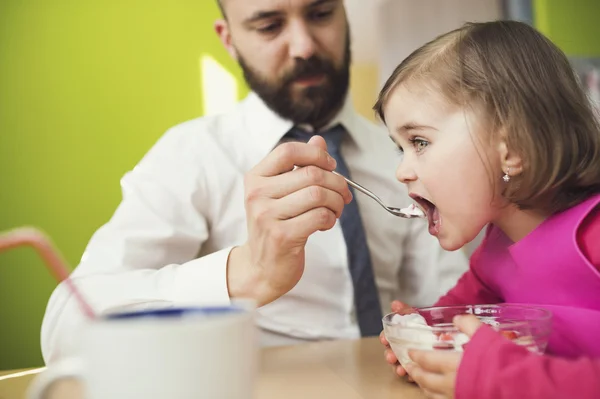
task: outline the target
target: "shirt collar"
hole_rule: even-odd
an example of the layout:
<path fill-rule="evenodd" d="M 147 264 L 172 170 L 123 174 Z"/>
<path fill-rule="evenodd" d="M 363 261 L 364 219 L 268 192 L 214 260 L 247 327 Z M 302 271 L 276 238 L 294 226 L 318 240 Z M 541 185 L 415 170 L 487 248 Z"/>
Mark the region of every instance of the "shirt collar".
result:
<path fill-rule="evenodd" d="M 245 126 L 249 129 L 248 133 L 251 137 L 254 147 L 261 152 L 261 158 L 265 156 L 278 144 L 285 135 L 294 125 L 292 121 L 282 118 L 270 109 L 255 92 L 251 92 L 241 105 L 244 109 Z M 352 104 L 351 98 L 347 94 L 344 104 L 342 108 L 329 124 L 319 131 L 324 131 L 337 124 L 343 125 L 356 143 L 360 144 L 360 132 L 358 128 L 359 124 L 357 120 L 359 117 Z M 312 131 L 311 127 L 300 126 L 308 131 Z"/>

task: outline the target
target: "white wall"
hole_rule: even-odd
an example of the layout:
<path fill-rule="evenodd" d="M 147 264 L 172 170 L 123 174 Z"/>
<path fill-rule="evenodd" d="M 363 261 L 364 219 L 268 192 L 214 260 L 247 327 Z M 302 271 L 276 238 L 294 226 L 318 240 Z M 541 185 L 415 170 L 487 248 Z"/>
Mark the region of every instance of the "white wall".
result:
<path fill-rule="evenodd" d="M 379 62 L 380 54 L 380 44 L 381 38 L 377 27 L 377 18 L 378 10 L 386 0 L 344 0 L 349 21 L 351 25 L 353 61 L 363 64 L 374 64 Z"/>
<path fill-rule="evenodd" d="M 446 32 L 459 27 L 466 22 L 485 21 L 500 19 L 502 15 L 502 9 L 501 0 L 385 0 L 378 5 L 376 12 L 375 25 L 379 42 L 380 84 L 382 85 L 398 64 L 414 50 L 439 35 Z"/>

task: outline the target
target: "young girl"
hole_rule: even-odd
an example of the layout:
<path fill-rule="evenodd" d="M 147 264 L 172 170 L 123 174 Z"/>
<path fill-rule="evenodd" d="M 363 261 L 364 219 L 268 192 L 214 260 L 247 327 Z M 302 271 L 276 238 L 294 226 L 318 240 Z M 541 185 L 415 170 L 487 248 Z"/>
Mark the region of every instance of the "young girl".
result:
<path fill-rule="evenodd" d="M 439 300 L 436 306 L 509 302 L 538 305 L 553 312 L 553 329 L 545 356 L 536 355 L 504 338 L 472 317 L 462 317 L 455 321 L 461 330 L 473 336 L 464 353 L 438 351 L 410 353 L 416 364 L 405 370 L 429 395 L 436 398 L 600 398 L 600 130 L 599 125 L 565 55 L 545 37 L 529 26 L 520 22 L 498 21 L 470 24 L 441 36 L 417 50 L 404 60 L 385 84 L 375 108 L 404 155 L 396 177 L 408 187 L 409 193 L 427 213 L 430 231 L 446 250 L 456 250 L 475 238 L 478 232 L 487 225 L 484 241 L 472 256 L 470 269 L 450 292 Z M 388 349 L 385 356 L 390 363 L 398 361 Z"/>

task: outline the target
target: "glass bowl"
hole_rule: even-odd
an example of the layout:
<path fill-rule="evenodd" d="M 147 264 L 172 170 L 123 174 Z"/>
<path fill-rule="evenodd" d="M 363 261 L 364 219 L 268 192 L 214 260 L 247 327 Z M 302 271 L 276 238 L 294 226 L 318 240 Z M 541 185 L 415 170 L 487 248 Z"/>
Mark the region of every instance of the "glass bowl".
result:
<path fill-rule="evenodd" d="M 534 353 L 543 353 L 546 348 L 551 330 L 552 316 L 551 312 L 542 308 L 524 305 L 510 304 L 499 304 L 495 305 L 469 305 L 423 308 L 415 309 L 407 315 L 400 316 L 396 313 L 390 313 L 383 317 L 384 334 L 396 356 L 403 365 L 411 362 L 408 353 L 409 349 L 462 351 L 469 338 L 455 327 L 452 322 L 454 316 L 464 314 L 472 314 L 515 343 L 525 347 Z"/>

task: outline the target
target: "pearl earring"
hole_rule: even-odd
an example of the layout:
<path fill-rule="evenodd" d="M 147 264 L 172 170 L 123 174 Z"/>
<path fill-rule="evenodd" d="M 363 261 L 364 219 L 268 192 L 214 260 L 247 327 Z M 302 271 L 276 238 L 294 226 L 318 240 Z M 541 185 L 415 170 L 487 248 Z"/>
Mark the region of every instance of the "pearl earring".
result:
<path fill-rule="evenodd" d="M 504 182 L 507 183 L 510 181 L 511 177 L 509 174 L 510 172 L 510 168 L 507 168 L 506 172 L 503 177 Z"/>

